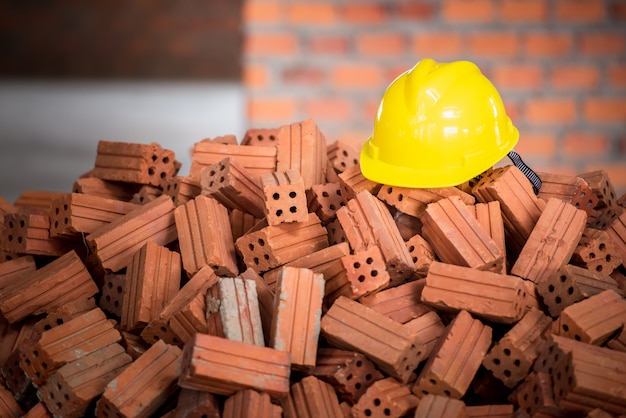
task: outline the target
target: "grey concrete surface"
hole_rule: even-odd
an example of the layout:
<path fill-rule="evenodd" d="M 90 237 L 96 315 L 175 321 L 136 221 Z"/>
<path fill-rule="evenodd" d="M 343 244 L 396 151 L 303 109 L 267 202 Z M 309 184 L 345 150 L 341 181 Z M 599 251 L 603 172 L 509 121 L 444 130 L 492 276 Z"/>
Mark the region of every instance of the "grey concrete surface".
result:
<path fill-rule="evenodd" d="M 190 151 L 194 143 L 205 138 L 234 133 L 240 140 L 246 130 L 243 87 L 235 83 L 186 82 L 76 81 L 28 81 L 0 80 L 0 195 L 11 203 L 26 189 L 70 192 L 75 180 L 94 166 L 98 140 L 145 143 L 156 142 L 176 153 L 176 158 L 183 164 L 180 174 L 187 175 L 190 163 Z"/>

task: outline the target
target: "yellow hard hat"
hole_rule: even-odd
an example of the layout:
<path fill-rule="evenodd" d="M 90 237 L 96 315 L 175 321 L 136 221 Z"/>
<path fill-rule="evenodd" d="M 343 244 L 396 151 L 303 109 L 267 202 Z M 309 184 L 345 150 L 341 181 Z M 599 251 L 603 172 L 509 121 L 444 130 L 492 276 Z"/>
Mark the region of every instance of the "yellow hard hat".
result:
<path fill-rule="evenodd" d="M 419 188 L 433 188 L 459 185 L 482 173 L 503 158 L 517 143 L 520 134 L 506 114 L 501 98 L 496 89 L 475 64 L 465 61 L 438 63 L 431 59 L 423 59 L 412 68 L 399 76 L 388 86 L 379 105 L 372 135 L 362 147 L 360 158 L 361 171 L 366 178 L 379 183 L 402 187 Z"/>

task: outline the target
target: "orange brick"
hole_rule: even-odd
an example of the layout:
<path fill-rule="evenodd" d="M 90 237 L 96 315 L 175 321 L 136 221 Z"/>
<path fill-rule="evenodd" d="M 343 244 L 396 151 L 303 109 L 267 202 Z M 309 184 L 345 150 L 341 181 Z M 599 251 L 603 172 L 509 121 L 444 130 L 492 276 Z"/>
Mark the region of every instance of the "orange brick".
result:
<path fill-rule="evenodd" d="M 360 35 L 357 35 L 355 40 L 358 53 L 363 56 L 381 56 L 388 55 L 397 56 L 402 54 L 405 51 L 404 38 L 400 33 L 367 33 L 367 32 Z"/>
<path fill-rule="evenodd" d="M 159 245 L 167 245 L 176 239 L 176 226 L 174 218 L 175 205 L 169 196 L 164 195 L 136 209 L 100 228 L 86 237 L 86 241 L 103 269 L 113 272 L 117 272 L 126 265 L 134 253 L 149 240 Z"/>
<path fill-rule="evenodd" d="M 284 172 L 269 173 L 261 175 L 259 179 L 264 199 L 264 204 L 265 218 L 269 225 L 277 225 L 282 223 L 297 222 L 304 222 L 308 220 L 308 214 L 307 199 L 303 180 L 298 170 L 290 169 Z"/>
<path fill-rule="evenodd" d="M 181 351 L 178 347 L 166 344 L 162 341 L 158 341 L 142 355 L 106 385 L 104 392 L 98 402 L 96 408 L 96 417 L 105 418 L 112 415 L 124 417 L 131 417 L 150 416 L 154 413 L 176 393 L 177 383 L 181 369 Z"/>
<path fill-rule="evenodd" d="M 341 5 L 341 13 L 342 21 L 351 24 L 372 24 L 385 22 L 387 15 L 385 8 L 382 4 L 372 3 L 365 3 L 361 4 L 345 4 Z"/>
<path fill-rule="evenodd" d="M 51 329 L 96 308 L 95 300 L 92 298 L 87 299 L 79 299 L 71 301 L 61 306 L 57 309 L 49 313 L 44 317 L 37 321 L 32 328 L 32 332 L 34 333 L 34 339 L 38 340 L 43 332 Z M 25 331 L 21 329 L 20 334 L 23 334 Z M 25 326 L 27 327 L 28 322 Z"/>
<path fill-rule="evenodd" d="M 532 155 L 549 158 L 557 153 L 557 138 L 552 133 L 532 132 L 527 132 L 518 143 L 515 148 L 516 152 L 523 156 Z M 554 167 L 550 167 L 550 171 L 554 171 Z"/>
<path fill-rule="evenodd" d="M 28 275 L 21 280 L 3 289 L 0 295 L 0 311 L 8 321 L 12 323 L 23 319 L 30 315 L 36 315 L 50 312 L 67 303 L 74 300 L 87 299 L 93 296 L 98 292 L 98 288 L 84 265 L 75 252 L 71 251 Z"/>
<path fill-rule="evenodd" d="M 253 389 L 242 389 L 229 396 L 224 402 L 224 409 L 222 413 L 222 418 L 245 418 L 250 416 L 254 416 L 260 418 L 281 418 L 283 415 L 283 409 L 278 405 L 273 404 L 269 394 L 264 392 L 258 392 Z"/>
<path fill-rule="evenodd" d="M 251 2 L 243 4 L 242 13 L 243 21 L 247 23 L 274 23 L 280 20 L 283 14 L 279 3 L 271 1 L 264 1 L 262 2 Z"/>
<path fill-rule="evenodd" d="M 359 165 L 346 168 L 343 172 L 338 174 L 339 184 L 343 193 L 344 198 L 348 200 L 353 198 L 361 191 L 366 190 L 375 195 L 378 193 L 382 185 L 365 178 L 362 173 Z"/>
<path fill-rule="evenodd" d="M 428 312 L 406 323 L 405 322 L 405 327 L 415 334 L 422 342 L 424 346 L 424 357 L 429 358 L 439 339 L 443 334 L 445 330 L 445 326 L 437 313 L 432 310 Z"/>
<path fill-rule="evenodd" d="M 0 416 L 7 417 L 14 417 L 23 416 L 24 412 L 18 403 L 14 398 L 13 395 L 4 385 L 0 383 Z"/>
<path fill-rule="evenodd" d="M 569 33 L 555 32 L 530 32 L 522 39 L 523 47 L 522 51 L 527 55 L 532 56 L 548 56 L 553 57 L 566 55 L 570 53 L 572 48 L 573 42 L 572 35 Z"/>
<path fill-rule="evenodd" d="M 472 0 L 468 1 L 456 0 L 447 0 L 443 2 L 442 9 L 442 15 L 444 19 L 453 22 L 462 22 L 466 21 L 477 22 L 486 22 L 491 20 L 494 16 L 494 8 L 492 4 L 489 0 Z"/>
<path fill-rule="evenodd" d="M 246 114 L 249 120 L 256 123 L 277 123 L 281 121 L 294 119 L 296 113 L 297 103 L 293 97 L 288 96 L 251 97 L 247 103 Z"/>
<path fill-rule="evenodd" d="M 96 177 L 84 177 L 76 180 L 73 185 L 72 189 L 72 193 L 76 193 L 116 200 L 125 201 L 129 201 L 139 188 L 140 185 L 132 183 L 123 183 L 104 180 Z"/>
<path fill-rule="evenodd" d="M 415 266 L 415 272 L 414 277 L 421 278 L 425 277 L 430 266 L 436 257 L 435 253 L 430 245 L 420 234 L 416 232 L 406 240 L 406 245 Z M 398 223 L 398 219 L 396 217 L 396 223 Z M 421 229 L 421 222 L 420 224 L 420 231 Z"/>
<path fill-rule="evenodd" d="M 189 175 L 199 181 L 201 172 L 205 167 L 215 165 L 227 158 L 231 158 L 235 161 L 251 174 L 255 176 L 276 171 L 276 148 L 272 146 L 223 144 L 203 141 L 194 143 L 193 151 L 191 155 L 191 165 L 189 169 Z"/>
<path fill-rule="evenodd" d="M 18 196 L 13 205 L 15 209 L 26 209 L 26 212 L 35 211 L 39 213 L 48 213 L 51 201 L 56 198 L 61 196 L 65 193 L 58 192 L 38 190 L 26 189 Z M 7 213 L 14 213 L 14 211 L 10 211 Z"/>
<path fill-rule="evenodd" d="M 284 267 L 278 277 L 272 325 L 270 339 L 270 346 L 274 349 L 290 353 L 291 367 L 300 370 L 308 370 L 315 366 L 322 308 L 322 303 L 324 295 L 324 276 L 309 269 L 289 267 Z"/>
<path fill-rule="evenodd" d="M 317 215 L 324 224 L 336 218 L 336 211 L 346 204 L 341 188 L 338 183 L 328 183 L 324 184 L 312 185 L 308 198 L 309 202 L 307 211 L 316 213 Z"/>
<path fill-rule="evenodd" d="M 599 230 L 592 228 L 586 228 L 570 261 L 573 264 L 584 267 L 589 270 L 609 275 L 624 261 L 619 252 L 619 248 L 614 243 L 609 231 L 605 230 Z M 617 225 L 618 219 L 612 223 L 612 227 Z"/>
<path fill-rule="evenodd" d="M 329 97 L 321 97 L 315 98 L 305 99 L 302 104 L 305 114 L 317 121 L 323 121 L 342 122 L 351 119 L 354 112 L 353 108 L 353 104 L 351 100 L 345 98 Z M 310 84 L 321 84 L 321 79 L 320 81 Z"/>
<path fill-rule="evenodd" d="M 349 41 L 347 36 L 341 35 L 334 35 L 322 33 L 313 33 L 309 36 L 308 43 L 308 50 L 312 53 L 318 55 L 333 55 L 333 56 L 345 54 L 348 50 Z"/>
<path fill-rule="evenodd" d="M 616 63 L 614 64 L 610 64 L 608 70 L 608 79 L 611 86 L 618 88 L 622 88 L 626 87 L 626 66 Z"/>
<path fill-rule="evenodd" d="M 288 125 L 282 125 L 279 129 L 277 136 L 276 172 L 283 172 L 292 169 L 298 170 L 303 180 L 305 189 L 309 189 L 312 185 L 325 183 L 327 160 L 327 149 L 326 140 L 324 135 L 316 124 L 312 119 L 307 119 L 302 121 L 292 123 Z"/>
<path fill-rule="evenodd" d="M 416 217 L 420 217 L 424 212 L 429 204 L 451 196 L 458 196 L 466 205 L 470 205 L 475 202 L 475 198 L 456 187 L 432 188 L 406 188 L 386 185 L 377 192 L 377 197 L 389 205 L 397 209 L 403 213 Z"/>
<path fill-rule="evenodd" d="M 550 98 L 544 99 L 530 99 L 527 101 L 525 111 L 527 120 L 532 123 L 543 124 L 552 124 L 569 123 L 574 121 L 576 117 L 576 109 L 574 101 L 570 99 Z"/>
<path fill-rule="evenodd" d="M 597 22 L 602 21 L 605 17 L 605 11 L 604 2 L 599 0 L 583 0 L 571 1 L 561 0 L 556 2 L 555 9 L 556 19 L 571 22 Z"/>
<path fill-rule="evenodd" d="M 356 90 L 366 88 L 383 84 L 383 75 L 382 71 L 378 66 L 370 65 L 342 64 L 334 67 L 330 74 L 330 79 L 331 85 L 338 89 L 349 89 Z"/>
<path fill-rule="evenodd" d="M 605 32 L 592 32 L 588 33 L 581 33 L 579 50 L 584 54 L 594 56 L 614 56 L 623 52 L 626 42 L 626 38 L 623 33 Z"/>
<path fill-rule="evenodd" d="M 482 361 L 491 343 L 492 329 L 471 316 L 467 311 L 460 311 L 447 327 L 445 333 L 441 336 L 437 345 L 430 356 L 412 388 L 412 392 L 418 396 L 431 394 L 447 396 L 458 399 L 464 396 Z"/>
<path fill-rule="evenodd" d="M 622 259 L 622 264 L 624 264 L 626 259 L 626 212 L 625 212 L 617 218 L 610 226 L 607 231 L 615 247 L 616 252 Z"/>
<path fill-rule="evenodd" d="M 299 3 L 289 4 L 287 8 L 287 21 L 294 24 L 301 25 L 326 25 L 333 24 L 337 18 L 337 13 L 334 4 L 328 3 L 302 2 Z"/>
<path fill-rule="evenodd" d="M 417 56 L 440 57 L 452 57 L 456 56 L 460 53 L 462 44 L 462 37 L 460 34 L 452 32 L 427 32 L 413 35 L 411 40 L 412 44 L 412 50 Z"/>
<path fill-rule="evenodd" d="M 241 145 L 245 145 L 266 146 L 270 147 L 276 145 L 277 137 L 279 128 L 249 128 L 245 132 L 241 141 Z"/>
<path fill-rule="evenodd" d="M 201 193 L 201 185 L 196 180 L 189 176 L 175 176 L 174 178 L 168 181 L 164 187 L 163 193 L 171 197 L 177 207 L 189 201 Z"/>
<path fill-rule="evenodd" d="M 500 15 L 503 20 L 507 22 L 544 22 L 548 16 L 548 6 L 543 0 L 505 0 L 500 3 Z"/>
<path fill-rule="evenodd" d="M 590 122 L 613 123 L 618 123 L 622 121 L 626 118 L 626 100 L 618 98 L 589 97 L 584 100 L 583 105 L 583 114 L 586 120 Z"/>
<path fill-rule="evenodd" d="M 386 288 L 390 285 L 390 276 L 386 269 L 385 262 L 379 247 L 374 245 L 367 248 L 341 258 L 341 262 L 345 270 L 347 278 L 349 282 L 349 294 L 352 299 L 357 299 Z"/>
<path fill-rule="evenodd" d="M 500 208 L 500 203 L 496 201 L 485 203 L 478 203 L 472 206 L 469 206 L 475 214 L 476 219 L 481 227 L 496 244 L 502 253 L 502 254 L 506 254 L 504 222 Z M 506 260 L 502 263 L 501 269 L 498 272 L 503 274 L 507 274 L 507 265 Z"/>
<path fill-rule="evenodd" d="M 235 278 L 221 277 L 216 285 L 219 290 L 219 296 L 220 302 L 219 311 L 225 338 L 246 343 L 262 346 L 265 344 L 255 281 L 239 278 Z"/>
<path fill-rule="evenodd" d="M 600 82 L 599 68 L 592 66 L 582 66 L 584 65 L 575 66 L 569 65 L 571 66 L 556 66 L 551 69 L 550 82 L 552 86 L 558 89 L 591 89 L 596 88 Z"/>
<path fill-rule="evenodd" d="M 421 294 L 426 280 L 416 280 L 391 288 L 379 291 L 361 298 L 360 302 L 371 309 L 399 322 L 404 324 L 431 311 L 430 307 L 423 303 L 421 299 Z"/>
<path fill-rule="evenodd" d="M 415 418 L 434 418 L 438 417 L 442 418 L 447 417 L 454 417 L 461 418 L 467 416 L 465 403 L 460 400 L 451 398 L 446 396 L 429 394 L 421 398 L 414 415 Z"/>
<path fill-rule="evenodd" d="M 0 262 L 0 291 L 4 288 L 18 281 L 21 276 L 34 272 L 37 268 L 34 257 L 31 255 L 25 255 L 8 261 Z"/>
<path fill-rule="evenodd" d="M 148 242 L 135 253 L 126 268 L 120 325 L 121 329 L 127 331 L 139 331 L 156 318 L 159 312 L 176 294 L 180 287 L 182 266 L 179 253 L 167 249 L 152 242 Z"/>
<path fill-rule="evenodd" d="M 259 33 L 249 33 L 244 37 L 242 47 L 244 53 L 248 56 L 291 56 L 297 52 L 299 48 L 298 41 L 295 35 L 289 33 L 277 31 L 279 32 Z"/>
<path fill-rule="evenodd" d="M 383 378 L 382 373 L 376 369 L 375 365 L 365 356 L 358 352 L 327 347 L 319 347 L 317 353 L 317 357 L 315 367 L 311 369 L 310 374 L 332 385 L 339 396 L 339 400 L 346 401 L 353 405 L 374 382 Z"/>
<path fill-rule="evenodd" d="M 542 186 L 537 196 L 546 201 L 551 198 L 558 198 L 573 205 L 578 209 L 584 210 L 589 217 L 593 212 L 593 208 L 598 204 L 598 198 L 585 180 L 580 177 L 561 174 L 537 172 L 542 181 Z"/>
<path fill-rule="evenodd" d="M 321 319 L 321 334 L 331 345 L 341 349 L 352 350 L 362 353 L 372 360 L 384 373 L 406 383 L 414 370 L 423 358 L 423 346 L 415 335 L 401 324 L 357 302 L 345 297 L 339 297 Z"/>
<path fill-rule="evenodd" d="M 332 386 L 314 376 L 310 375 L 291 385 L 290 391 L 288 397 L 282 401 L 285 417 L 290 418 L 302 417 L 303 418 L 323 417 L 336 418 L 343 418 L 343 414 L 340 408 L 338 397 Z"/>
<path fill-rule="evenodd" d="M 434 251 L 442 262 L 488 271 L 501 271 L 504 260 L 504 254 L 496 243 L 479 223 L 472 211 L 456 195 L 448 198 L 442 199 L 430 204 L 420 218 L 422 222 L 422 236 L 432 247 Z"/>
<path fill-rule="evenodd" d="M 334 169 L 338 173 L 342 172 L 348 168 L 359 165 L 360 157 L 360 150 L 344 140 L 339 139 L 327 145 L 327 155 Z"/>
<path fill-rule="evenodd" d="M 554 391 L 550 374 L 543 372 L 531 372 L 528 376 L 513 394 L 515 400 L 521 409 L 525 410 L 530 416 L 542 416 L 539 414 L 548 414 L 554 416 L 567 416 L 567 411 L 558 405 L 555 400 Z"/>
<path fill-rule="evenodd" d="M 477 56 L 487 56 L 510 57 L 517 56 L 520 42 L 516 33 L 512 32 L 483 32 L 481 33 L 471 33 L 468 40 L 471 53 Z"/>
<path fill-rule="evenodd" d="M 288 353 L 265 347 L 240 342 L 201 333 L 197 333 L 185 346 L 182 363 L 182 370 L 178 385 L 185 388 L 208 391 L 215 394 L 229 396 L 240 390 L 251 389 L 267 392 L 275 399 L 283 398 L 289 393 L 290 362 Z"/>
<path fill-rule="evenodd" d="M 124 294 L 124 290 L 126 278 L 125 274 L 108 273 L 103 276 L 103 284 L 101 288 L 101 294 L 98 305 L 107 312 L 120 318 L 122 314 L 122 306 Z"/>
<path fill-rule="evenodd" d="M 242 279 L 254 281 L 258 300 L 259 309 L 265 344 L 267 346 L 269 346 L 273 316 L 275 292 L 268 285 L 260 275 L 251 269 L 247 269 L 237 277 Z M 210 291 L 207 295 L 207 305 L 209 305 L 208 299 Z"/>
<path fill-rule="evenodd" d="M 150 185 L 142 185 L 139 190 L 135 193 L 130 201 L 130 203 L 141 205 L 145 204 L 154 200 L 158 197 L 163 194 L 163 187 L 170 183 L 174 177 L 165 179 L 163 186 L 158 187 Z"/>
<path fill-rule="evenodd" d="M 374 382 L 358 400 L 351 410 L 352 414 L 355 418 L 361 418 L 373 416 L 410 416 L 419 403 L 419 398 L 411 394 L 410 387 L 403 383 L 389 377 Z"/>
<path fill-rule="evenodd" d="M 190 389 L 181 389 L 177 399 L 177 404 L 174 412 L 176 416 L 186 416 L 190 417 L 195 416 L 202 416 L 206 418 L 220 418 L 220 399 L 216 396 L 208 392 L 192 390 Z"/>
<path fill-rule="evenodd" d="M 22 210 L 15 213 L 6 213 L 4 216 L 4 229 L 0 242 L 0 246 L 3 250 L 18 254 L 27 254 L 57 257 L 62 255 L 73 249 L 78 250 L 82 248 L 70 241 L 51 237 L 50 232 L 50 219 L 48 213 L 43 211 L 30 209 L 30 210 Z"/>
<path fill-rule="evenodd" d="M 520 278 L 492 272 L 478 270 L 466 267 L 438 262 L 433 262 L 430 267 L 421 296 L 421 300 L 430 306 L 446 311 L 452 311 L 465 310 L 484 320 L 500 323 L 514 323 L 520 320 L 526 312 L 526 291 Z"/>
<path fill-rule="evenodd" d="M 385 261 L 387 272 L 389 273 L 392 285 L 404 281 L 413 274 L 414 265 L 397 227 L 385 205 L 369 192 L 365 190 L 360 192 L 343 207 L 337 211 L 337 217 L 354 252 L 366 250 L 375 245 L 379 247 Z M 381 229 L 385 231 L 381 234 Z"/>
<path fill-rule="evenodd" d="M 503 90 L 522 90 L 526 91 L 541 88 L 543 84 L 544 77 L 543 70 L 540 66 L 534 65 L 500 65 L 494 68 L 492 77 L 494 85 Z"/>

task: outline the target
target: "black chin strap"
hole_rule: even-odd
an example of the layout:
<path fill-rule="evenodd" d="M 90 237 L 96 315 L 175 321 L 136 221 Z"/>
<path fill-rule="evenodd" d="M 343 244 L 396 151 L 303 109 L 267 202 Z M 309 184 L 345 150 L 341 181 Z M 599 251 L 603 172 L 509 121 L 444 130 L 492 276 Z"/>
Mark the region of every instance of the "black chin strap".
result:
<path fill-rule="evenodd" d="M 516 166 L 529 180 L 532 183 L 535 194 L 538 194 L 540 189 L 542 185 L 542 181 L 536 173 L 524 163 L 519 154 L 511 150 L 507 155 L 511 160 L 514 166 Z"/>

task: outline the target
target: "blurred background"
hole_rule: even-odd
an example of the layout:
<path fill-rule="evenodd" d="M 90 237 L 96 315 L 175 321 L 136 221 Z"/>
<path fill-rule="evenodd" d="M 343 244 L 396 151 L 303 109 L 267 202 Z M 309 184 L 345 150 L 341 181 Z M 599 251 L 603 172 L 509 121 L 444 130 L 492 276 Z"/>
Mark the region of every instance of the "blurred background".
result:
<path fill-rule="evenodd" d="M 13 202 L 24 189 L 70 191 L 74 180 L 93 166 L 98 140 L 156 143 L 175 151 L 185 175 L 190 165 L 189 151 L 195 142 L 205 138 L 234 133 L 240 140 L 247 128 L 270 128 L 313 117 L 330 143 L 341 138 L 360 148 L 371 132 L 375 112 L 386 86 L 425 56 L 444 62 L 466 59 L 475 62 L 500 91 L 508 113 L 521 133 L 516 151 L 537 171 L 576 174 L 604 168 L 620 196 L 626 189 L 626 0 L 369 0 L 350 2 L 343 0 L 292 1 L 282 0 L 182 0 L 175 2 L 156 0 L 78 2 L 67 0 L 7 0 L 0 3 L 0 45 L 4 57 L 0 61 L 0 195 Z"/>

